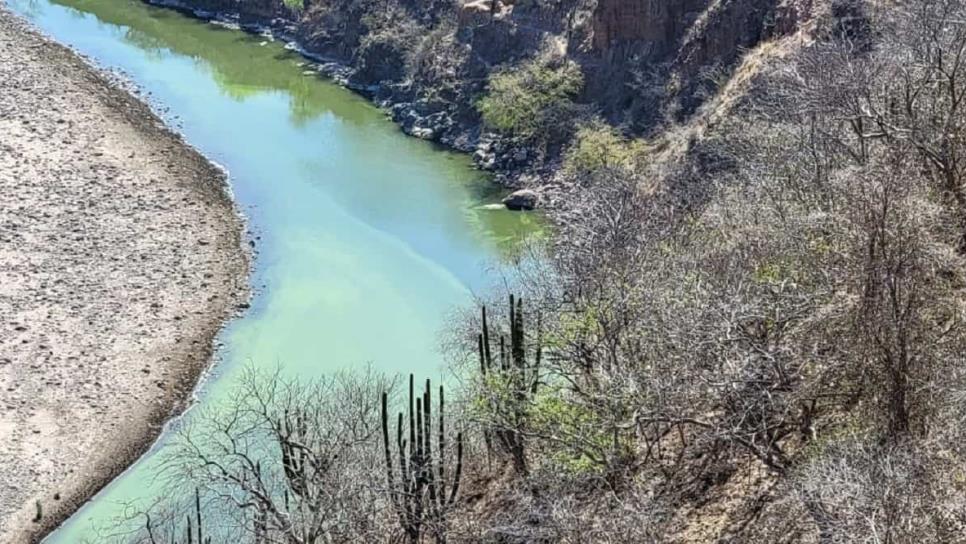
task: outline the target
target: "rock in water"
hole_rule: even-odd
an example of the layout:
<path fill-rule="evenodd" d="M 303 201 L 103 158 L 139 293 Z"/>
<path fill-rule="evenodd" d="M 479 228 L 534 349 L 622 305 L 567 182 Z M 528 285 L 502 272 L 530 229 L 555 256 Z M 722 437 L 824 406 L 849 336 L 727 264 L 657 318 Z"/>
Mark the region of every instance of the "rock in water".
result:
<path fill-rule="evenodd" d="M 506 208 L 516 211 L 527 210 L 533 210 L 536 206 L 539 199 L 539 194 L 533 190 L 523 189 L 514 192 L 506 197 L 502 201 Z"/>

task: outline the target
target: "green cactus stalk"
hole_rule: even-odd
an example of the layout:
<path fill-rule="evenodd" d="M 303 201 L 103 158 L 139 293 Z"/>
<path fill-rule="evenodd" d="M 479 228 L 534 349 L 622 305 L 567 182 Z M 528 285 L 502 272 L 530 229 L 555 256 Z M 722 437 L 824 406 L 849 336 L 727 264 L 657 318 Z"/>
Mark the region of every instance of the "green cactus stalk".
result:
<path fill-rule="evenodd" d="M 446 516 L 457 501 L 462 470 L 463 442 L 462 433 L 458 433 L 452 484 L 447 488 L 446 471 L 447 446 L 445 436 L 445 409 L 443 386 L 439 388 L 439 400 L 437 448 L 434 454 L 433 445 L 431 381 L 427 380 L 421 397 L 415 395 L 414 376 L 410 375 L 409 387 L 409 444 L 404 439 L 404 414 L 400 412 L 397 418 L 396 440 L 397 462 L 394 464 L 389 432 L 388 394 L 383 392 L 381 415 L 382 420 L 383 450 L 386 466 L 389 499 L 408 542 L 417 544 L 423 535 L 429 532 L 433 534 L 437 543 L 444 544 L 446 540 Z"/>
<path fill-rule="evenodd" d="M 200 495 L 200 491 L 196 487 L 195 494 L 195 511 L 196 515 L 197 535 L 197 542 L 200 544 L 204 544 L 202 516 L 201 508 Z"/>
<path fill-rule="evenodd" d="M 504 336 L 499 336 L 499 352 L 500 364 L 498 368 L 494 368 L 491 361 L 489 328 L 485 305 L 482 309 L 483 327 L 478 337 L 478 348 L 484 387 L 490 387 L 492 375 L 496 372 L 499 377 L 491 383 L 508 388 L 509 396 L 503 392 L 486 396 L 487 407 L 496 421 L 483 432 L 488 451 L 492 448 L 491 436 L 496 438 L 503 451 L 511 457 L 516 471 L 523 476 L 528 472 L 525 452 L 524 435 L 528 407 L 536 394 L 539 383 L 539 366 L 541 361 L 540 320 L 538 315 L 537 340 L 533 363 L 529 363 L 527 359 L 523 301 L 510 294 L 508 320 L 510 336 L 509 347 Z"/>

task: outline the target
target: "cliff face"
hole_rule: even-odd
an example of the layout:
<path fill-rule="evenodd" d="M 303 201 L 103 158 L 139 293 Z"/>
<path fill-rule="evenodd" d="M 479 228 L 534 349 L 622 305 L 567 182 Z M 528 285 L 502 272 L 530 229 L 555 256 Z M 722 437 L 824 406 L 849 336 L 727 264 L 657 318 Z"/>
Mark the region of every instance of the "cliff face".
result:
<path fill-rule="evenodd" d="M 606 51 L 612 47 L 625 43 L 643 43 L 656 54 L 666 53 L 679 41 L 689 26 L 712 0 L 599 0 L 592 19 L 593 47 L 599 51 Z"/>
<path fill-rule="evenodd" d="M 646 132 L 669 117 L 679 121 L 691 114 L 713 90 L 709 86 L 709 73 L 727 74 L 744 51 L 766 40 L 795 32 L 801 23 L 812 16 L 812 0 L 599 0 L 592 16 L 583 64 L 588 73 L 595 74 L 587 80 L 598 83 L 587 88 L 587 94 L 595 97 L 607 117 Z"/>
<path fill-rule="evenodd" d="M 465 150 L 477 149 L 483 130 L 475 105 L 485 91 L 489 75 L 550 48 L 576 61 L 583 71 L 585 85 L 580 100 L 587 108 L 630 133 L 654 135 L 672 123 L 684 121 L 717 90 L 708 82 L 726 80 L 744 52 L 765 40 L 793 32 L 812 15 L 812 0 L 599 0 L 590 8 L 583 0 L 391 0 L 387 2 L 363 0 L 303 0 L 302 9 L 294 10 L 282 0 L 147 0 L 161 2 L 173 1 L 184 7 L 235 18 L 239 23 L 269 26 L 296 40 L 307 52 L 346 63 L 349 83 L 391 110 L 393 116 L 408 132 Z M 495 161 L 495 170 L 512 171 L 542 166 L 528 161 Z M 514 155 L 511 142 L 507 142 L 508 155 Z"/>
<path fill-rule="evenodd" d="M 703 51 L 698 62 L 717 57 L 734 57 L 744 48 L 764 39 L 794 32 L 800 23 L 810 18 L 813 10 L 813 0 L 599 0 L 593 12 L 591 27 L 593 49 L 600 54 L 630 46 L 638 53 L 644 53 L 653 61 L 662 61 L 667 55 L 676 55 L 678 59 L 691 58 L 696 51 Z"/>

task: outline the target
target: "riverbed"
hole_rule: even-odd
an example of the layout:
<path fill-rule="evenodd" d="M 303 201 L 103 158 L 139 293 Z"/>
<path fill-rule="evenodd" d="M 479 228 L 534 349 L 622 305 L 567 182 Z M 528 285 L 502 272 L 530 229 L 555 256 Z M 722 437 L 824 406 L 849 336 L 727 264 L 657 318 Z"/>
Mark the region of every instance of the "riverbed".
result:
<path fill-rule="evenodd" d="M 473 291 L 485 288 L 493 276 L 488 272 L 527 234 L 539 230 L 539 220 L 532 215 L 512 213 L 487 204 L 499 203 L 500 193 L 483 174 L 473 169 L 468 158 L 403 135 L 380 111 L 360 97 L 320 77 L 310 62 L 269 38 L 203 22 L 132 0 L 10 0 L 8 4 L 53 38 L 72 47 L 103 68 L 123 72 L 164 119 L 207 157 L 226 168 L 236 202 L 246 219 L 255 258 L 251 281 L 255 294 L 249 309 L 224 329 L 218 340 L 214 370 L 197 392 L 200 405 L 216 403 L 243 366 L 254 365 L 306 377 L 367 364 L 389 373 L 415 373 L 438 380 L 443 370 L 439 334 L 453 309 L 471 303 Z M 92 529 L 107 526 L 151 495 L 154 454 L 165 445 L 163 436 L 155 448 L 46 540 L 52 543 L 106 540 Z"/>

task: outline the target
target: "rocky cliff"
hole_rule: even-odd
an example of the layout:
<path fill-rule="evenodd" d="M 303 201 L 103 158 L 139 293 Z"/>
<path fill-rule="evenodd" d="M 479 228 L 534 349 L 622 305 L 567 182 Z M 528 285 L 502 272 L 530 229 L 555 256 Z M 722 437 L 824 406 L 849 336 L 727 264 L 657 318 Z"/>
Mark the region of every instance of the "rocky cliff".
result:
<path fill-rule="evenodd" d="M 462 4 L 443 1 L 305 0 L 299 8 L 284 0 L 179 0 L 179 6 L 204 17 L 228 18 L 247 28 L 271 28 L 279 37 L 296 42 L 310 56 L 334 60 L 344 66 L 344 81 L 384 106 L 407 132 L 467 151 L 487 148 L 479 157 L 487 167 L 512 174 L 553 169 L 554 153 L 521 153 L 513 148 L 521 144 L 484 130 L 476 105 L 486 91 L 488 76 L 548 50 L 577 62 L 584 75 L 585 86 L 578 100 L 592 113 L 597 114 L 627 134 L 658 135 L 672 125 L 685 122 L 728 78 L 744 53 L 764 41 L 793 33 L 813 15 L 812 0 L 600 0 L 589 4 L 583 0 L 463 0 Z M 512 185 L 514 174 L 505 178 Z"/>
<path fill-rule="evenodd" d="M 613 122 L 628 124 L 636 132 L 649 132 L 671 119 L 678 122 L 685 120 L 715 91 L 713 85 L 727 79 L 742 54 L 763 41 L 791 34 L 812 17 L 812 0 L 599 0 L 593 12 L 583 62 L 591 83 L 586 93 Z"/>
<path fill-rule="evenodd" d="M 592 23 L 593 45 L 597 51 L 606 52 L 617 46 L 628 43 L 641 44 L 654 56 L 666 55 L 680 42 L 686 31 L 708 6 L 712 0 L 600 0 L 594 10 Z"/>

